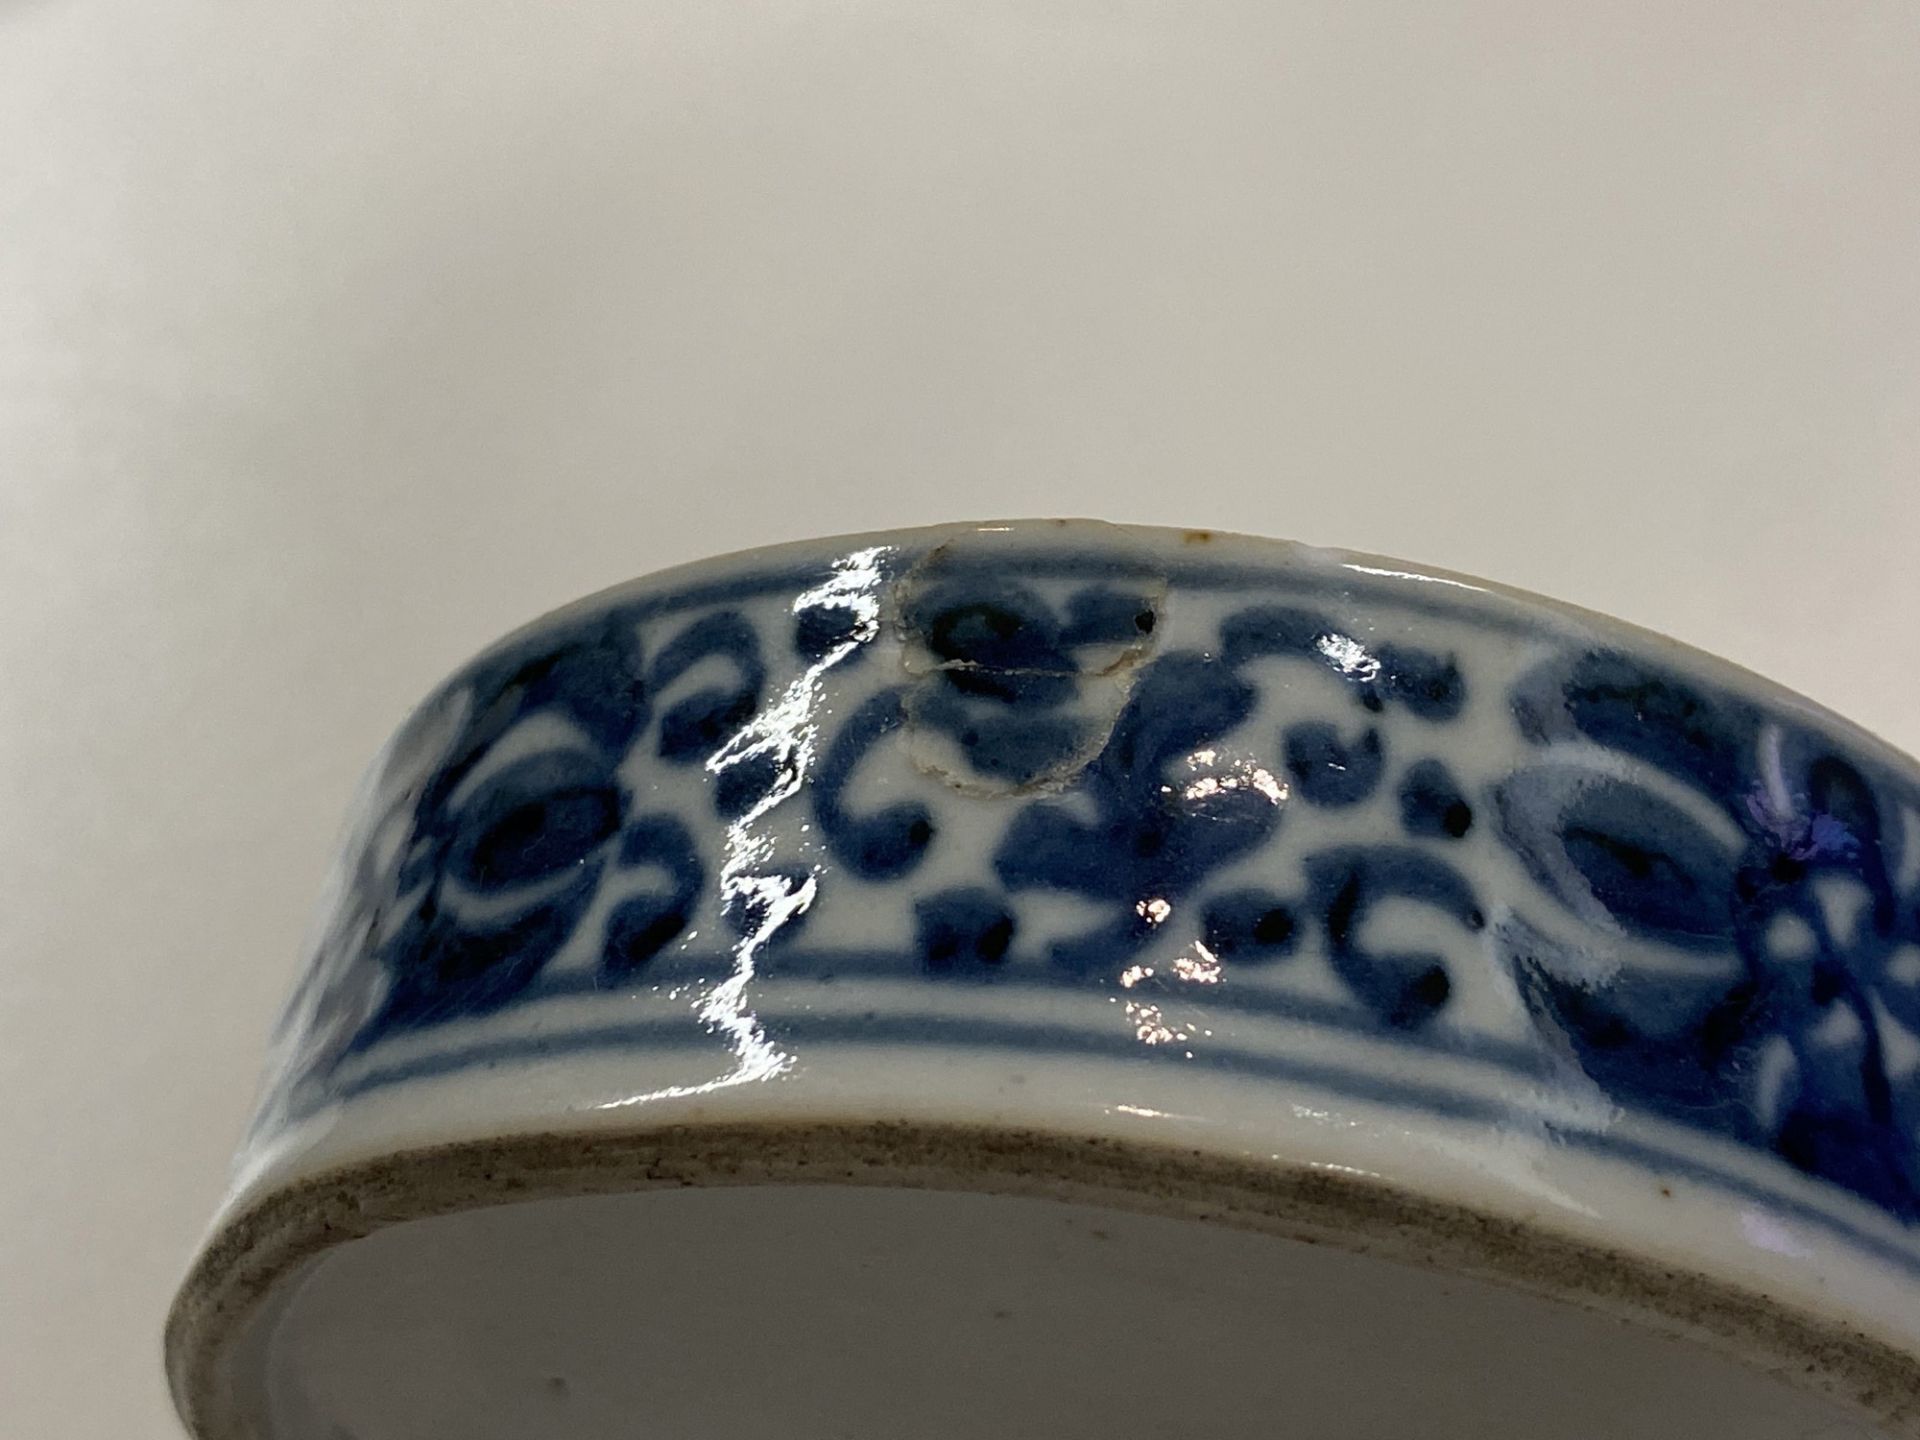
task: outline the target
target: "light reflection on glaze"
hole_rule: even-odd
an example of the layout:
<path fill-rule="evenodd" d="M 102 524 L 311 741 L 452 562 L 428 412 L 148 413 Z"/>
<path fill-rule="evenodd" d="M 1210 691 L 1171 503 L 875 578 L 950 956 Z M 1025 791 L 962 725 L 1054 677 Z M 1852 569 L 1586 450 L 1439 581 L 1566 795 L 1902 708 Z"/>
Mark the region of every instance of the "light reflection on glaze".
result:
<path fill-rule="evenodd" d="M 1797 1260 L 1811 1259 L 1814 1252 L 1778 1217 L 1763 1211 L 1748 1209 L 1741 1211 L 1740 1222 L 1742 1232 L 1747 1241 L 1762 1250 Z"/>
<path fill-rule="evenodd" d="M 1341 568 L 1361 574 L 1398 580 L 1450 587 L 1475 593 L 1487 593 L 1487 587 L 1474 584 L 1455 578 L 1398 569 L 1379 567 L 1350 562 L 1343 562 Z"/>
<path fill-rule="evenodd" d="M 1316 649 L 1340 673 L 1350 678 L 1369 683 L 1378 676 L 1381 668 L 1380 661 L 1355 639 L 1347 635 L 1325 634 L 1316 641 Z"/>
<path fill-rule="evenodd" d="M 746 812 L 726 827 L 725 860 L 718 879 L 722 904 L 757 918 L 733 946 L 734 967 L 728 977 L 703 998 L 697 1012 L 703 1024 L 724 1037 L 735 1058 L 729 1073 L 701 1084 L 668 1086 L 601 1104 L 599 1110 L 621 1109 L 660 1099 L 690 1096 L 775 1078 L 792 1067 L 792 1056 L 775 1045 L 748 1006 L 758 958 L 780 931 L 806 913 L 819 892 L 821 869 L 817 864 L 801 879 L 764 871 L 774 858 L 775 839 L 758 831 L 761 820 L 800 792 L 813 766 L 818 747 L 822 685 L 826 673 L 878 635 L 884 547 L 854 551 L 836 564 L 832 578 L 795 598 L 794 615 L 820 606 L 848 610 L 856 619 L 846 638 L 813 664 L 706 762 L 708 771 L 717 776 L 734 767 L 771 760 L 776 781 Z"/>

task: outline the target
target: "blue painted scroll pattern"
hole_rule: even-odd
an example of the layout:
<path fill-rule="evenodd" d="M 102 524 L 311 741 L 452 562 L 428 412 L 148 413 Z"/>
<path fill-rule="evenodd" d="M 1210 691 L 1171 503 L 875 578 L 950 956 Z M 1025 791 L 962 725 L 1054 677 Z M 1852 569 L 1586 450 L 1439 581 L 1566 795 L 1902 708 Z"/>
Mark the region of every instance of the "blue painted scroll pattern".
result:
<path fill-rule="evenodd" d="M 1464 991 L 1504 987 L 1514 1011 L 1495 1048 L 1513 1064 L 1570 1068 L 1615 1103 L 1773 1156 L 1906 1222 L 1920 1221 L 1920 870 L 1913 778 L 1836 743 L 1821 725 L 1618 653 L 1541 632 L 1521 678 L 1448 647 L 1371 635 L 1310 598 L 1217 593 L 1179 624 L 1164 583 L 1120 565 L 1066 580 L 961 568 L 910 588 L 885 627 L 853 592 L 796 584 L 773 597 L 590 611 L 538 630 L 481 661 L 402 733 L 370 798 L 310 974 L 284 1025 L 285 1093 L 325 1094 L 333 1073 L 380 1049 L 536 1002 L 562 985 L 615 1000 L 651 977 L 684 973 L 701 935 L 730 942 L 767 928 L 754 894 L 792 900 L 761 964 L 764 978 L 832 977 L 833 953 L 810 945 L 809 919 L 844 903 L 898 913 L 892 970 L 935 986 L 1046 982 L 1121 1000 L 1143 1043 L 1181 1039 L 1173 1008 L 1197 992 L 1223 1011 L 1277 977 L 1317 967 L 1375 1039 L 1394 1044 L 1471 1030 Z M 740 743 L 797 683 L 837 664 L 831 715 L 805 747 Z M 773 810 L 795 849 L 723 895 L 720 834 Z M 1455 739 L 1473 706 L 1504 738 L 1496 766 Z M 1065 929 L 1032 924 L 1049 905 L 1075 917 Z"/>
<path fill-rule="evenodd" d="M 1502 835 L 1543 891 L 1594 931 L 1584 959 L 1517 925 L 1505 946 L 1541 1035 L 1623 1102 L 1779 1155 L 1797 1169 L 1847 1188 L 1907 1222 L 1920 1220 L 1920 902 L 1914 879 L 1916 830 L 1912 783 L 1789 716 L 1770 714 L 1745 698 L 1607 649 L 1562 655 L 1524 678 L 1513 696 L 1514 721 L 1539 754 L 1492 789 Z M 1626 959 L 1609 973 L 1594 973 L 1593 954 Z"/>

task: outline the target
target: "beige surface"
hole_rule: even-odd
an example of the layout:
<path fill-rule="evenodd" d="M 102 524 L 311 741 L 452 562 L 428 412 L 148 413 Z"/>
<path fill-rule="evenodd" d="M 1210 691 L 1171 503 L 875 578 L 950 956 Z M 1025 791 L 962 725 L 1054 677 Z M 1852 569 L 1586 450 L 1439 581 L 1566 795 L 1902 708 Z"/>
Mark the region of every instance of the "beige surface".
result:
<path fill-rule="evenodd" d="M 970 5 L 591 0 L 573 4 L 0 0 L 0 1088 L 0 1433 L 165 1438 L 157 1325 L 246 1112 L 253 1068 L 357 769 L 425 686 L 503 628 L 590 588 L 697 554 L 811 533 L 958 517 L 1051 512 L 1241 528 L 1384 551 L 1550 591 L 1722 650 L 1920 750 L 1920 16 L 1912 5 L 1331 6 L 1072 0 Z"/>

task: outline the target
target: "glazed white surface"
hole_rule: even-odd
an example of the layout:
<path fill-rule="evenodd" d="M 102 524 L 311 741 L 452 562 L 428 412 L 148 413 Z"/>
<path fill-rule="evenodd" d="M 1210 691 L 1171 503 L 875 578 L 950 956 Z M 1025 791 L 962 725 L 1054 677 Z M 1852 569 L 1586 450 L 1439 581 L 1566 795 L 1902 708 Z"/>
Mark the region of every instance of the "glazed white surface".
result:
<path fill-rule="evenodd" d="M 1920 612 L 1920 183 L 1920 41 L 1910 7 L 1650 6 L 1580 16 L 1486 2 L 1425 19 L 1387 8 L 1238 4 L 933 12 L 854 5 L 497 7 L 339 5 L 249 13 L 211 4 L 22 0 L 0 9 L 0 844 L 9 882 L 1 913 L 0 1391 L 10 1431 L 84 1438 L 172 1433 L 156 1356 L 160 1313 L 216 1196 L 357 773 L 417 696 L 472 650 L 542 609 L 628 575 L 746 544 L 900 523 L 1036 510 L 1255 530 L 1399 554 L 1552 592 L 1724 652 L 1920 751 L 1913 615 Z"/>

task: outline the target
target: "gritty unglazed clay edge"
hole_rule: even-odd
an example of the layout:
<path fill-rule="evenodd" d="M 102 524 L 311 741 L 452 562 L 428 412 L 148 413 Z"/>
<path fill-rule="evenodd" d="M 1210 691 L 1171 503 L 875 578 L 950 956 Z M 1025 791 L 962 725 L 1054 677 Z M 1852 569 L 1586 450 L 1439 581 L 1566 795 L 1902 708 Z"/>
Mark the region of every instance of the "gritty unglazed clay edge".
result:
<path fill-rule="evenodd" d="M 1920 765 L 1800 697 L 1657 636 L 1500 587 L 1378 559 L 1225 535 L 1024 521 L 817 541 L 703 563 L 583 601 L 526 628 L 465 667 L 412 717 L 367 777 L 307 970 L 279 1030 L 236 1186 L 171 1318 L 168 1361 L 182 1412 L 205 1440 L 242 1440 L 229 1360 L 252 1309 L 306 1258 L 391 1223 L 523 1199 L 680 1185 L 851 1183 L 1054 1198 L 1217 1222 L 1492 1279 L 1685 1336 L 1920 1436 Z"/>
<path fill-rule="evenodd" d="M 231 1379 L 221 1373 L 246 1325 L 266 1296 L 318 1255 L 391 1225 L 485 1206 L 548 1198 L 702 1186 L 857 1185 L 1037 1196 L 1221 1225 L 1484 1278 L 1632 1321 L 1693 1341 L 1839 1403 L 1900 1436 L 1920 1436 L 1920 1360 L 1872 1336 L 1701 1274 L 1556 1234 L 1547 1227 L 1442 1203 L 1412 1191 L 1342 1174 L 1107 1138 L 950 1126 L 851 1121 L 842 1123 L 673 1126 L 649 1132 L 507 1136 L 386 1156 L 306 1179 L 233 1216 L 199 1259 L 170 1316 L 166 1339 L 170 1384 L 191 1433 L 207 1440 L 248 1440 Z"/>

